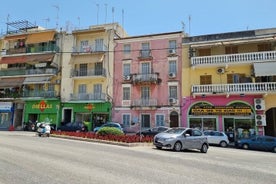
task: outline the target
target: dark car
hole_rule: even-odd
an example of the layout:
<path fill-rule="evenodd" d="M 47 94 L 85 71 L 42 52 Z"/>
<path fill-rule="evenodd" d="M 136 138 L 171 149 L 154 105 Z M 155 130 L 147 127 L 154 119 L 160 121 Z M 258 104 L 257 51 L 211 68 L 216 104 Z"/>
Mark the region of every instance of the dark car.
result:
<path fill-rule="evenodd" d="M 163 132 L 169 129 L 169 127 L 161 126 L 157 126 L 159 127 L 156 127 L 144 130 L 140 132 L 140 131 L 136 133 L 136 135 L 149 136 L 154 136 L 159 133 Z"/>
<path fill-rule="evenodd" d="M 87 131 L 87 128 L 83 123 L 79 122 L 69 122 L 71 123 L 67 123 L 63 125 L 62 125 L 56 129 L 59 131 L 69 131 L 74 132 Z"/>
<path fill-rule="evenodd" d="M 241 139 L 236 142 L 235 144 L 237 148 L 249 149 L 256 150 L 267 151 L 271 151 L 275 153 L 276 153 L 276 137 L 268 136 L 253 136 L 255 137 Z"/>

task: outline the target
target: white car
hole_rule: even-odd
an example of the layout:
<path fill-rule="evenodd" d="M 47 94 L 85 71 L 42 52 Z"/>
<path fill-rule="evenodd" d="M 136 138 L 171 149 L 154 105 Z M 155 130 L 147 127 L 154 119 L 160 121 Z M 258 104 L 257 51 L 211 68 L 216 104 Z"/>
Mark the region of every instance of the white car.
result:
<path fill-rule="evenodd" d="M 229 140 L 227 135 L 223 132 L 208 130 L 206 131 L 204 131 L 204 135 L 207 136 L 208 142 L 211 145 L 218 145 L 222 147 L 227 147 L 229 143 Z"/>

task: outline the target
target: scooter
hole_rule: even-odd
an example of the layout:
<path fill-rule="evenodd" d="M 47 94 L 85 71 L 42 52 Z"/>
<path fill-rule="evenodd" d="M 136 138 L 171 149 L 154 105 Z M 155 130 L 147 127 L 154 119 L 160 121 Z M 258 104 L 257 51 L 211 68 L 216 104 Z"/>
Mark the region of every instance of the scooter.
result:
<path fill-rule="evenodd" d="M 49 124 L 43 122 L 41 123 L 37 123 L 37 128 L 38 126 L 37 131 L 37 133 L 39 137 L 44 136 L 49 137 L 50 135 L 51 128 Z"/>

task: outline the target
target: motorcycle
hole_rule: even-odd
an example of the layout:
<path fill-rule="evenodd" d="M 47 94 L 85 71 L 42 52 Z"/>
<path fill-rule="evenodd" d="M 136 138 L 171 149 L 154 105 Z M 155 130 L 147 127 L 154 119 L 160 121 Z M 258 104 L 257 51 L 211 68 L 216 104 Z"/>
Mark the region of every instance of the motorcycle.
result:
<path fill-rule="evenodd" d="M 37 133 L 39 137 L 44 136 L 49 137 L 50 135 L 51 128 L 49 124 L 43 122 L 41 123 L 37 123 Z"/>

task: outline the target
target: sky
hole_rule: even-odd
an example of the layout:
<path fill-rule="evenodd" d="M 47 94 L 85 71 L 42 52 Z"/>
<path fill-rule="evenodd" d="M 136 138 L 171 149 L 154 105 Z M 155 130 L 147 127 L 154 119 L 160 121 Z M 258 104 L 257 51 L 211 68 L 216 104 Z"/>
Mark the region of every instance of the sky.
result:
<path fill-rule="evenodd" d="M 5 33 L 7 29 L 6 22 L 13 22 L 26 20 L 38 26 L 44 27 L 48 29 L 54 29 L 70 31 L 78 29 L 86 29 L 90 26 L 93 25 L 117 22 L 121 25 L 130 36 L 137 36 L 141 35 L 183 31 L 192 36 L 221 33 L 250 30 L 272 28 L 276 27 L 276 0 L 178 0 L 1 0 L 0 9 L 0 35 Z"/>

